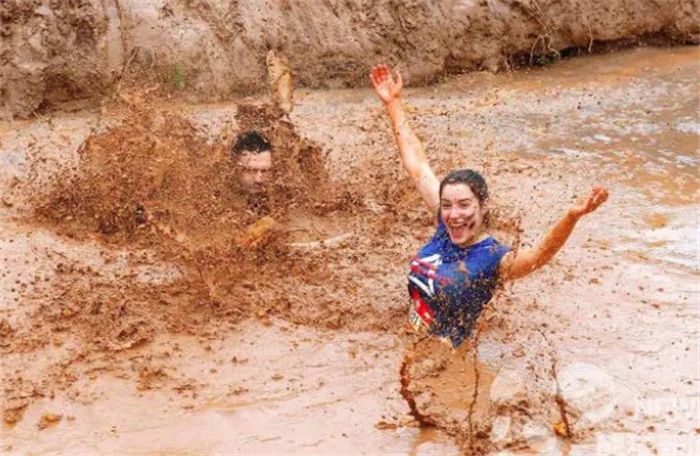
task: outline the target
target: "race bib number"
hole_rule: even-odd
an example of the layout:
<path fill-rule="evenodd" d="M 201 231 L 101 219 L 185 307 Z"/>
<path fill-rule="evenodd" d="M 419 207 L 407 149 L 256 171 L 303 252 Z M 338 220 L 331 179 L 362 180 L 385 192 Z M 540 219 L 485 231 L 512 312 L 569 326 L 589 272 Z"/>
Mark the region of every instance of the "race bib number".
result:
<path fill-rule="evenodd" d="M 408 321 L 411 327 L 416 331 L 422 333 L 427 333 L 431 326 L 434 320 L 434 314 L 432 310 L 415 289 L 411 294 L 411 302 L 409 308 Z"/>

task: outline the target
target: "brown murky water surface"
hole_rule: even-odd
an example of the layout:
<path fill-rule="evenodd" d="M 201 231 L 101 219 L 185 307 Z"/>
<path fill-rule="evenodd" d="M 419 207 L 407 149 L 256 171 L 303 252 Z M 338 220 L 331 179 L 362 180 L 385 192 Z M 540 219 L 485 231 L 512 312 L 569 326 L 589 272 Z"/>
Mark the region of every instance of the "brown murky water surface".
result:
<path fill-rule="evenodd" d="M 700 419 L 698 236 L 700 133 L 698 79 L 700 56 L 698 48 L 644 49 L 564 61 L 548 67 L 498 75 L 476 73 L 450 79 L 434 87 L 406 90 L 405 101 L 415 127 L 439 173 L 458 165 L 484 170 L 498 209 L 497 232 L 505 242 L 531 244 L 580 196 L 599 183 L 610 187 L 611 199 L 598 212 L 582 220 L 565 249 L 544 269 L 502 290 L 483 317 L 478 343 L 453 352 L 404 331 L 405 266 L 412 253 L 432 234 L 431 222 L 402 174 L 386 118 L 370 90 L 301 92 L 291 120 L 296 133 L 279 126 L 281 136 L 298 151 L 322 149 L 330 186 L 292 187 L 299 195 L 278 218 L 284 235 L 256 257 L 241 259 L 214 241 L 227 238 L 225 224 L 209 223 L 218 205 L 197 206 L 200 219 L 165 215 L 146 233 L 128 230 L 106 235 L 83 218 L 28 217 L 57 180 L 84 173 L 98 145 L 113 144 L 115 155 L 131 110 L 116 109 L 2 125 L 1 327 L 3 412 L 2 451 L 8 454 L 271 454 L 467 454 L 471 453 L 610 454 L 697 454 Z M 159 147 L 201 147 L 188 164 L 195 176 L 215 176 L 217 146 L 241 128 L 240 105 L 180 106 L 158 105 L 152 152 L 158 158 Z M 190 202 L 149 196 L 147 208 L 191 210 Z M 166 122 L 173 114 L 186 120 L 190 137 L 176 138 Z M 198 182 L 177 180 L 199 196 Z M 228 269 L 228 258 L 236 258 L 237 269 Z M 123 216 L 114 225 L 129 228 Z"/>

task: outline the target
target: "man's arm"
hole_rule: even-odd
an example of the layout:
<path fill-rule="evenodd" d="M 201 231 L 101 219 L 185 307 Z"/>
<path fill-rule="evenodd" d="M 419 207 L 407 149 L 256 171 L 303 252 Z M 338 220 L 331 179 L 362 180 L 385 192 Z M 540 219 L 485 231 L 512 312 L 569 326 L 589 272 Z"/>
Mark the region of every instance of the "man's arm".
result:
<path fill-rule="evenodd" d="M 391 121 L 394 134 L 399 150 L 401 160 L 404 167 L 431 213 L 436 214 L 439 204 L 439 182 L 428 162 L 422 145 L 410 126 L 401 102 L 402 77 L 398 72 L 395 79 L 386 65 L 378 65 L 372 69 L 370 77 L 374 88 L 386 108 Z"/>
<path fill-rule="evenodd" d="M 499 269 L 499 277 L 503 280 L 514 280 L 525 276 L 538 269 L 550 261 L 553 256 L 558 252 L 565 243 L 572 232 L 578 220 L 584 215 L 594 211 L 599 206 L 607 200 L 609 194 L 605 188 L 597 187 L 586 200 L 578 203 L 552 228 L 536 248 L 519 250 L 515 253 L 509 253 L 502 260 Z"/>
<path fill-rule="evenodd" d="M 276 221 L 271 216 L 265 216 L 248 226 L 239 237 L 237 241 L 238 245 L 249 249 L 257 247 L 269 241 L 273 233 L 277 227 Z"/>

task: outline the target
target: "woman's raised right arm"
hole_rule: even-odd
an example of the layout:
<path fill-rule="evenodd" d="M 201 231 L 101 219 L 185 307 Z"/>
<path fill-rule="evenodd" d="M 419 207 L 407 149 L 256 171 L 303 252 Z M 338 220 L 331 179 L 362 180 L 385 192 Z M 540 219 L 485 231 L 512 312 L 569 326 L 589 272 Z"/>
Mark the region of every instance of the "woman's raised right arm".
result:
<path fill-rule="evenodd" d="M 439 206 L 439 182 L 428 162 L 422 145 L 410 126 L 404 109 L 401 103 L 401 90 L 403 85 L 401 75 L 397 72 L 395 78 L 386 65 L 378 65 L 373 68 L 370 77 L 375 91 L 385 106 L 392 123 L 392 127 L 402 163 L 422 198 L 432 214 L 436 214 Z"/>

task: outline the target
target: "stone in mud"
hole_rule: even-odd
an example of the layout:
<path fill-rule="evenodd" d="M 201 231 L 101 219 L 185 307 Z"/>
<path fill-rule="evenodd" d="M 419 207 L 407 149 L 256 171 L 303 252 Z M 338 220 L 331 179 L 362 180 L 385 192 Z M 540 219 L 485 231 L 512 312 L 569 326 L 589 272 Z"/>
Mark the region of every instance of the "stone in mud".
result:
<path fill-rule="evenodd" d="M 579 431 L 587 429 L 611 416 L 617 404 L 617 388 L 612 376 L 596 366 L 583 363 L 574 363 L 569 365 L 558 374 L 559 392 L 566 405 L 566 411 L 571 425 L 574 431 Z"/>
<path fill-rule="evenodd" d="M 503 368 L 496 377 L 493 382 L 490 389 L 490 395 L 491 401 L 497 405 L 506 404 L 511 404 L 519 401 L 525 399 L 524 385 L 522 377 L 517 372 Z"/>

